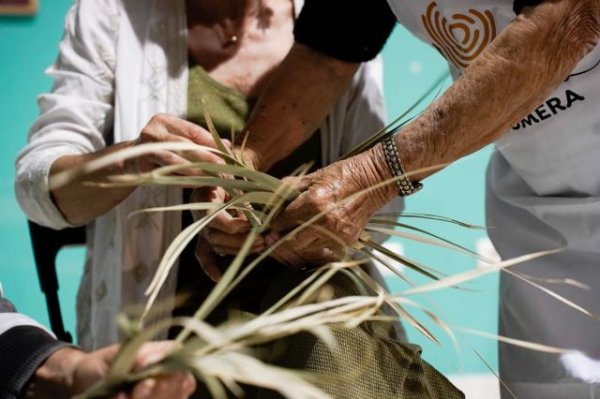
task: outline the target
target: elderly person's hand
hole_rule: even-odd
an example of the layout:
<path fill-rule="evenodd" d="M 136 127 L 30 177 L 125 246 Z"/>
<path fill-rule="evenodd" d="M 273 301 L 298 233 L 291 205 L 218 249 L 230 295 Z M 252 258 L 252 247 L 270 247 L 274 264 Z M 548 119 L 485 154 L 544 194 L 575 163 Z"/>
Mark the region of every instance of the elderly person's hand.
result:
<path fill-rule="evenodd" d="M 374 213 L 397 194 L 394 183 L 384 185 L 378 184 L 392 176 L 386 165 L 381 163 L 381 148 L 377 147 L 362 154 L 330 165 L 300 179 L 292 184 L 302 193 L 273 221 L 272 232 L 267 238 L 267 243 L 272 244 L 287 232 L 319 215 L 310 227 L 303 228 L 288 238 L 280 253 L 293 266 L 318 266 L 340 259 L 340 244 L 348 246 L 356 243 L 360 234 Z"/>
<path fill-rule="evenodd" d="M 215 256 L 231 255 L 235 256 L 243 245 L 251 228 L 251 225 L 242 211 L 236 210 L 232 211 L 221 211 L 216 214 L 210 224 L 202 229 L 198 238 L 195 255 L 204 272 L 214 281 L 218 281 L 221 276 L 221 272 L 215 260 Z M 223 188 L 218 187 L 214 188 L 207 188 L 195 189 L 190 197 L 190 202 L 211 202 L 221 204 L 231 200 L 229 195 Z M 250 254 L 262 252 L 265 248 L 265 242 L 262 237 L 258 237 L 250 249 Z M 194 221 L 213 212 L 193 212 Z"/>
<path fill-rule="evenodd" d="M 373 214 L 397 194 L 396 183 L 379 184 L 392 178 L 379 145 L 363 154 L 332 164 L 302 178 L 286 178 L 287 182 L 295 187 L 301 193 L 272 223 L 270 232 L 263 238 L 257 239 L 252 248 L 251 253 L 259 252 L 277 243 L 277 248 L 271 256 L 285 265 L 296 268 L 318 267 L 341 258 L 345 247 L 356 243 L 360 234 Z M 221 212 L 212 224 L 204 230 L 198 242 L 196 255 L 206 273 L 216 281 L 221 275 L 213 258 L 214 253 L 232 255 L 237 254 L 247 236 L 250 226 L 242 214 L 232 215 L 226 212 Z M 313 217 L 317 217 L 311 224 L 290 235 L 288 233 Z M 218 203 L 227 200 L 226 192 L 222 191 L 214 198 Z M 205 192 L 204 200 L 210 199 Z"/>
<path fill-rule="evenodd" d="M 191 162 L 200 162 L 223 163 L 221 157 L 205 149 L 200 148 L 193 151 L 172 151 L 160 150 L 123 162 L 114 163 L 98 171 L 83 175 L 59 187 L 51 188 L 52 198 L 66 220 L 73 225 L 83 225 L 106 213 L 126 198 L 136 188 L 130 187 L 105 188 L 90 186 L 88 182 L 105 182 L 107 177 L 116 174 L 146 172 L 162 166 L 173 165 L 179 165 Z M 206 130 L 199 126 L 171 115 L 163 114 L 156 114 L 142 130 L 136 140 L 121 142 L 92 153 L 73 155 L 66 155 L 59 158 L 52 164 L 50 172 L 51 178 L 58 174 L 81 166 L 91 161 L 126 148 L 147 143 L 170 142 L 186 142 L 216 148 L 212 135 Z M 182 169 L 177 174 L 188 175 L 198 175 L 200 171 L 189 169 Z"/>
<path fill-rule="evenodd" d="M 210 132 L 203 128 L 190 122 L 168 114 L 156 114 L 148 123 L 141 132 L 139 136 L 132 144 L 137 145 L 149 143 L 168 142 L 187 142 L 209 147 L 216 148 L 214 140 Z M 181 165 L 191 162 L 225 163 L 222 158 L 211 152 L 200 149 L 196 151 L 180 151 L 176 152 L 161 150 L 127 161 L 125 168 L 133 172 L 146 172 L 162 166 Z M 202 175 L 202 171 L 182 169 L 177 173 L 186 175 Z M 229 141 L 223 140 L 224 144 L 229 147 Z"/>
<path fill-rule="evenodd" d="M 63 348 L 54 353 L 38 368 L 27 389 L 25 397 L 30 398 L 69 398 L 84 391 L 106 376 L 110 365 L 118 352 L 118 344 L 89 353 L 85 353 L 78 349 L 69 347 Z M 196 388 L 196 381 L 190 373 L 171 373 L 154 378 L 149 378 L 139 382 L 127 393 L 123 392 L 116 395 L 111 399 L 157 399 L 161 398 L 178 399 L 187 399 Z M 172 341 L 146 343 L 137 354 L 134 369 L 138 370 L 160 360 L 171 350 L 173 345 Z"/>

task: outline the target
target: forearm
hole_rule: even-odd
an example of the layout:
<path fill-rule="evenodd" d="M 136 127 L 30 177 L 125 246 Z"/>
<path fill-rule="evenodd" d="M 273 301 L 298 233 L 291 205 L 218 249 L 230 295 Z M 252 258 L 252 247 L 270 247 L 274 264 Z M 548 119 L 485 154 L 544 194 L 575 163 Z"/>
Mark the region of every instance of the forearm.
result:
<path fill-rule="evenodd" d="M 67 221 L 74 225 L 81 225 L 89 222 L 105 213 L 120 203 L 132 192 L 134 188 L 113 188 L 93 187 L 90 183 L 106 181 L 106 176 L 125 173 L 125 167 L 121 164 L 116 164 L 94 173 L 81 176 L 66 185 L 51 191 L 52 199 Z M 132 145 L 132 142 L 123 142 L 94 153 L 88 154 L 63 156 L 54 162 L 50 170 L 50 178 L 58 173 L 78 167 L 90 161 Z"/>
<path fill-rule="evenodd" d="M 248 134 L 246 155 L 257 169 L 265 171 L 278 161 L 285 158 L 316 131 L 339 97 L 351 81 L 359 65 L 334 59 L 300 44 L 296 43 L 262 95 L 245 129 Z"/>
<path fill-rule="evenodd" d="M 524 14 L 514 21 L 500 34 L 487 51 L 478 58 L 438 101 L 428 108 L 424 114 L 395 137 L 398 149 L 406 170 L 414 173 L 411 180 L 421 180 L 446 165 L 495 141 L 519 120 L 542 102 L 567 76 L 584 56 L 596 45 L 599 33 L 600 4 L 596 1 L 547 1 L 535 7 L 524 10 Z M 384 158 L 380 157 L 374 162 L 385 163 Z"/>

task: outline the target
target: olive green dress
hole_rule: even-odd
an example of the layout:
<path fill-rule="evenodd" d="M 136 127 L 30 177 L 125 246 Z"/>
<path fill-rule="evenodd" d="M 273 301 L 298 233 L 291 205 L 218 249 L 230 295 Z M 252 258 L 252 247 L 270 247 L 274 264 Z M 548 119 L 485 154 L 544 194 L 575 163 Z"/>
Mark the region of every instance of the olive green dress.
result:
<path fill-rule="evenodd" d="M 366 322 L 355 328 L 332 327 L 340 349 L 334 353 L 322 342 L 309 333 L 301 333 L 278 341 L 259 350 L 265 360 L 274 364 L 296 369 L 319 372 L 327 376 L 318 386 L 335 398 L 344 399 L 382 399 L 387 398 L 452 399 L 465 397 L 446 378 L 422 360 L 420 348 L 397 340 L 393 324 L 380 322 Z M 215 81 L 199 66 L 193 66 L 190 70 L 188 94 L 188 120 L 205 126 L 204 110 L 208 111 L 219 133 L 229 138 L 232 131 L 240 133 L 255 102 L 242 94 Z M 214 322 L 222 321 L 230 309 L 256 314 L 267 308 L 307 277 L 307 272 L 292 271 L 275 262 L 266 262 L 255 270 L 224 302 L 211 317 Z M 191 298 L 187 305 L 178 310 L 178 314 L 192 314 L 214 285 L 202 272 L 194 256 L 194 246 L 190 245 L 182 255 L 178 283 L 178 291 L 187 293 Z M 293 154 L 268 173 L 284 176 L 303 163 L 314 160 L 320 166 L 320 134 L 316 134 Z M 359 295 L 365 291 L 365 287 L 357 287 L 355 281 L 340 273 L 330 281 L 334 297 Z M 280 398 L 276 392 L 248 388 L 246 397 L 261 399 Z M 196 397 L 209 398 L 207 392 L 201 386 Z M 231 258 L 225 257 L 221 259 L 223 269 L 230 262 Z M 191 220 L 189 215 L 183 215 L 183 224 L 189 224 Z"/>

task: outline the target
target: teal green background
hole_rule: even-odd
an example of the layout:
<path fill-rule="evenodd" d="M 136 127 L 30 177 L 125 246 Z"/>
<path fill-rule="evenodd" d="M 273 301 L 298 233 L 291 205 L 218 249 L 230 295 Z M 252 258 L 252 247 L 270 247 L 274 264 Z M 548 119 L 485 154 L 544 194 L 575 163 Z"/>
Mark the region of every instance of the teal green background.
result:
<path fill-rule="evenodd" d="M 53 62 L 61 35 L 64 16 L 72 0 L 41 1 L 39 13 L 34 17 L 0 17 L 0 118 L 2 129 L 0 138 L 0 280 L 4 285 L 5 295 L 13 300 L 21 311 L 34 317 L 43 323 L 48 324 L 44 300 L 37 281 L 25 218 L 17 205 L 13 192 L 14 160 L 19 149 L 25 144 L 28 128 L 37 115 L 36 95 L 50 88 L 51 82 L 43 73 L 44 69 Z M 484 173 L 489 153 L 489 148 L 464 159 L 425 181 L 425 189 L 408 199 L 408 211 L 430 213 L 447 216 L 480 225 L 484 225 Z M 384 51 L 386 103 L 390 117 L 400 114 L 419 98 L 447 68 L 445 62 L 436 51 L 415 39 L 398 26 Z M 492 333 L 496 333 L 497 276 L 490 276 L 467 285 L 465 290 L 451 289 L 416 299 L 435 313 L 453 328 L 464 327 Z M 424 357 L 445 373 L 484 373 L 489 371 L 474 350 L 495 369 L 497 361 L 495 342 L 457 333 L 458 348 L 454 347 L 447 333 L 428 323 L 442 345 L 432 344 L 415 331 L 409 330 L 410 338 L 424 347 Z M 70 331 L 74 331 L 75 297 L 83 262 L 83 249 L 67 249 L 59 255 L 60 297 L 66 324 Z M 449 274 L 476 267 L 474 258 L 425 245 L 401 241 L 407 256 Z M 440 223 L 417 224 L 474 250 L 476 240 L 485 236 L 485 232 L 470 230 Z M 393 291 L 401 291 L 407 286 L 396 277 L 388 280 Z M 427 315 L 417 312 L 419 320 L 425 320 Z"/>
<path fill-rule="evenodd" d="M 40 1 L 40 12 L 34 17 L 0 17 L 0 120 L 2 128 L 0 136 L 0 280 L 4 286 L 5 295 L 15 302 L 20 311 L 34 317 L 44 323 L 48 323 L 44 299 L 37 279 L 25 217 L 16 202 L 13 189 L 14 171 L 14 162 L 16 155 L 26 142 L 28 129 L 38 114 L 36 98 L 39 93 L 51 89 L 51 80 L 42 73 L 55 59 L 62 32 L 64 16 L 72 0 Z M 83 249 L 70 249 L 59 253 L 61 287 L 60 294 L 66 325 L 75 326 L 75 296 L 82 269 Z"/>
<path fill-rule="evenodd" d="M 451 336 L 432 322 L 425 323 L 440 341 L 439 345 L 428 340 L 415 330 L 409 329 L 409 338 L 423 347 L 424 357 L 442 371 L 448 373 L 486 373 L 497 369 L 496 342 L 461 333 L 460 329 L 465 328 L 495 334 L 497 330 L 498 278 L 497 274 L 475 280 L 460 289 L 449 289 L 416 298 L 421 305 L 432 311 L 454 330 L 455 337 Z M 406 212 L 427 213 L 445 216 L 481 226 L 485 225 L 484 204 L 485 171 L 490 154 L 491 146 L 464 158 L 427 179 L 423 190 L 407 198 Z M 388 119 L 392 119 L 411 107 L 448 69 L 447 64 L 435 49 L 412 36 L 403 28 L 398 25 L 383 51 L 385 91 Z M 477 267 L 474 257 L 427 245 L 402 240 L 401 244 L 405 247 L 405 256 L 448 274 L 453 274 Z M 485 231 L 468 229 L 449 224 L 435 223 L 417 223 L 411 218 L 402 221 L 428 230 L 473 250 L 478 239 L 487 238 Z M 393 292 L 400 292 L 408 286 L 398 278 L 390 278 L 388 282 Z M 419 320 L 427 321 L 427 315 L 417 312 Z M 448 86 L 452 81 L 448 78 L 443 87 Z M 415 281 L 426 282 L 416 276 Z M 437 89 L 429 102 L 438 94 Z M 421 106 L 417 110 L 416 114 L 425 107 Z"/>

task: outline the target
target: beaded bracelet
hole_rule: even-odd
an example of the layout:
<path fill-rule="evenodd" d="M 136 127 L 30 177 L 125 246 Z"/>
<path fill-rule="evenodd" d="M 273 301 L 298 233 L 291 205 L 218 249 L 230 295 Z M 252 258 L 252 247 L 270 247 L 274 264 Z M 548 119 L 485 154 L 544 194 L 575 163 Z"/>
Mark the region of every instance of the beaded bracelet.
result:
<path fill-rule="evenodd" d="M 403 197 L 413 194 L 421 189 L 424 186 L 420 183 L 413 184 L 410 179 L 406 176 L 395 142 L 392 135 L 388 135 L 383 139 L 382 143 L 384 155 L 389 168 L 393 176 L 397 177 L 396 182 L 399 189 L 399 195 Z"/>

